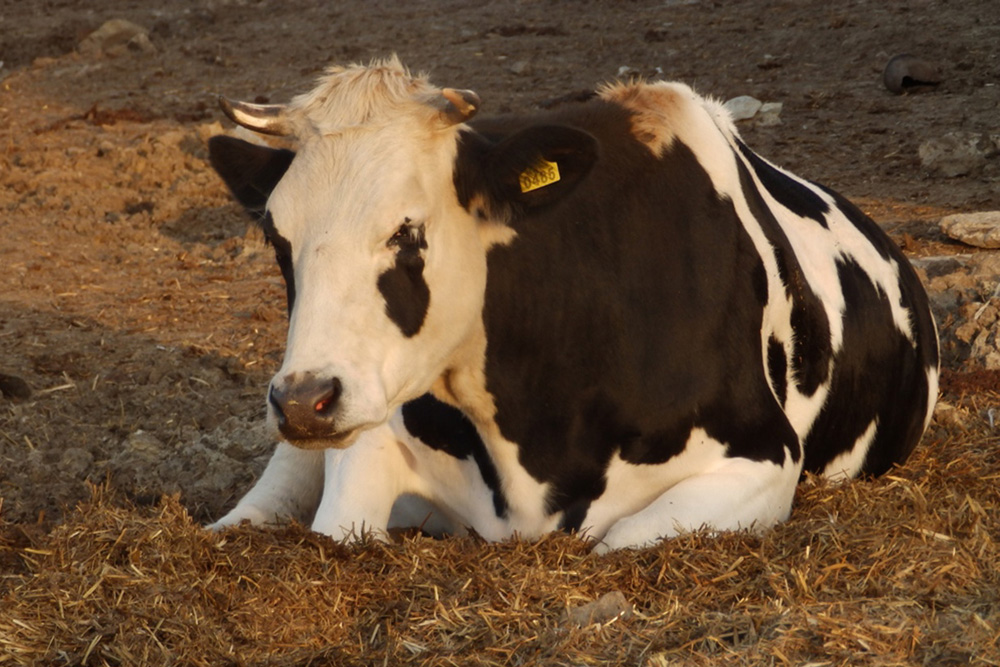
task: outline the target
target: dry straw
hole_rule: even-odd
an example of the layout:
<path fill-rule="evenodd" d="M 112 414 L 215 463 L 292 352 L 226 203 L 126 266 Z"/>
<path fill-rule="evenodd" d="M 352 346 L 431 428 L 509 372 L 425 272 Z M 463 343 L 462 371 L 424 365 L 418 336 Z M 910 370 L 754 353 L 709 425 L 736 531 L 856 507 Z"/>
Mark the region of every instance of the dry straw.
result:
<path fill-rule="evenodd" d="M 474 537 L 438 540 L 412 536 L 390 545 L 371 540 L 349 548 L 295 526 L 278 531 L 239 527 L 214 535 L 194 524 L 176 497 L 165 497 L 156 508 L 138 509 L 100 489 L 49 534 L 29 525 L 0 525 L 0 665 L 610 665 L 1000 665 L 1000 568 L 997 545 L 1000 535 L 1000 456 L 996 434 L 980 416 L 983 404 L 998 405 L 998 394 L 952 395 L 947 420 L 939 419 L 909 464 L 884 477 L 836 485 L 812 477 L 801 484 L 792 520 L 762 536 L 691 534 L 648 549 L 595 556 L 574 536 L 554 535 L 538 541 L 488 544 Z M 622 607 L 607 614 L 586 606 L 609 594 Z"/>

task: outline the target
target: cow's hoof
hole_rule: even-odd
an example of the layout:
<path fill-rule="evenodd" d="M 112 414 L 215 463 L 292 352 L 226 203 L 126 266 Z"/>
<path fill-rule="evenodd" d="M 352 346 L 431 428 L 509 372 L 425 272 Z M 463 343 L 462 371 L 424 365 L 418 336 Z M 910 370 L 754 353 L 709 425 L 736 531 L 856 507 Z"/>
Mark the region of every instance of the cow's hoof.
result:
<path fill-rule="evenodd" d="M 240 511 L 235 510 L 231 511 L 218 520 L 205 526 L 205 530 L 218 531 L 231 526 L 235 526 L 246 522 L 252 525 L 273 524 L 279 523 L 276 516 L 272 513 L 269 515 L 253 507 L 246 508 L 239 508 Z"/>

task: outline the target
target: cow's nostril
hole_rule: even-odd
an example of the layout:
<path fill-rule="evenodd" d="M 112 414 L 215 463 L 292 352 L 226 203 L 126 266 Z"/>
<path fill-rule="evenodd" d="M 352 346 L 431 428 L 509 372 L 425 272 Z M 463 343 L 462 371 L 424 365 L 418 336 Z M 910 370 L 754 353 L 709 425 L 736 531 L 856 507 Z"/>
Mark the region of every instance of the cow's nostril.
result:
<path fill-rule="evenodd" d="M 330 382 L 327 393 L 314 403 L 314 411 L 322 416 L 332 411 L 340 397 L 342 390 L 342 384 L 338 378 L 333 378 Z"/>
<path fill-rule="evenodd" d="M 290 441 L 323 438 L 336 432 L 336 420 L 344 387 L 338 378 L 322 378 L 310 373 L 300 376 L 290 375 L 272 385 L 268 395 L 268 400 L 278 429 Z"/>

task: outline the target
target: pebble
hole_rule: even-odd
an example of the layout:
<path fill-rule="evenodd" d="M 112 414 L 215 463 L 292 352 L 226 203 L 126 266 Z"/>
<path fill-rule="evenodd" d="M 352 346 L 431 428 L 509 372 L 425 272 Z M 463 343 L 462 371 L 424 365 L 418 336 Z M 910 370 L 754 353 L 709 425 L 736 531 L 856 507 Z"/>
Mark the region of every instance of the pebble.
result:
<path fill-rule="evenodd" d="M 92 55 L 101 54 L 115 56 L 124 54 L 129 51 L 135 51 L 145 53 L 152 53 L 157 50 L 149 39 L 148 30 L 130 21 L 123 19 L 113 19 L 106 22 L 100 27 L 82 40 L 79 45 L 79 52 L 85 55 Z"/>
<path fill-rule="evenodd" d="M 933 174 L 951 178 L 970 174 L 976 172 L 984 166 L 988 158 L 997 154 L 999 148 L 989 135 L 980 132 L 954 131 L 937 138 L 924 141 L 917 150 L 923 167 Z"/>
<path fill-rule="evenodd" d="M 910 262 L 916 268 L 923 270 L 928 279 L 932 279 L 937 277 L 954 273 L 961 270 L 966 267 L 965 257 L 949 255 L 943 256 L 934 256 L 919 258 L 911 258 Z"/>
<path fill-rule="evenodd" d="M 728 110 L 731 116 L 734 121 L 747 120 L 753 118 L 764 105 L 761 101 L 753 97 L 744 95 L 733 98 L 725 102 L 723 106 Z"/>
<path fill-rule="evenodd" d="M 0 396 L 10 399 L 20 401 L 29 399 L 32 394 L 32 390 L 26 381 L 19 377 L 12 375 L 0 374 Z"/>
<path fill-rule="evenodd" d="M 616 618 L 627 619 L 631 617 L 634 612 L 634 607 L 620 591 L 614 591 L 604 595 L 595 601 L 570 610 L 565 615 L 563 624 L 569 626 L 584 627 L 589 625 L 606 623 Z"/>
<path fill-rule="evenodd" d="M 89 473 L 93 466 L 94 462 L 94 457 L 92 453 L 82 448 L 76 447 L 72 447 L 64 451 L 61 458 L 60 473 L 73 478 L 84 478 Z"/>
<path fill-rule="evenodd" d="M 762 104 L 757 114 L 757 121 L 758 125 L 766 127 L 773 126 L 781 124 L 780 115 L 784 104 L 776 102 L 769 102 Z"/>
<path fill-rule="evenodd" d="M 1000 211 L 987 211 L 983 212 L 954 214 L 943 217 L 940 222 L 940 228 L 942 232 L 951 238 L 976 247 L 987 248 L 1000 248 Z"/>
<path fill-rule="evenodd" d="M 533 67 L 530 61 L 524 60 L 520 60 L 511 64 L 508 68 L 509 71 L 514 74 L 520 76 L 526 76 L 533 73 Z"/>
<path fill-rule="evenodd" d="M 159 458 L 165 449 L 164 445 L 157 437 L 150 433 L 140 430 L 138 430 L 128 436 L 122 444 L 121 451 L 147 458 Z"/>

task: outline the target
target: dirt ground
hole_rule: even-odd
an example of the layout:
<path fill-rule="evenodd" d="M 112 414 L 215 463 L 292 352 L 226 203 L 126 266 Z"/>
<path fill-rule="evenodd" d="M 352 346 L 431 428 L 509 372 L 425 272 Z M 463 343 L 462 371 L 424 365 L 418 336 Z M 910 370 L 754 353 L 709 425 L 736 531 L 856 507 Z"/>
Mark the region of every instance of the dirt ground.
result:
<path fill-rule="evenodd" d="M 1000 133 L 1000 18 L 995 1 L 715 2 L 704 0 L 566 1 L 522 0 L 406 2 L 271 0 L 175 0 L 164 4 L 123 0 L 0 1 L 0 375 L 0 461 L 0 519 L 52 531 L 89 492 L 87 483 L 108 483 L 112 491 L 137 506 L 155 505 L 164 493 L 176 493 L 196 523 L 216 518 L 242 494 L 265 463 L 273 444 L 261 430 L 266 382 L 281 360 L 285 320 L 283 288 L 271 255 L 207 164 L 206 138 L 230 129 L 215 106 L 216 94 L 261 102 L 281 102 L 307 89 L 326 64 L 368 60 L 396 52 L 411 69 L 430 72 L 435 84 L 476 89 L 487 113 L 552 106 L 621 74 L 678 79 L 722 100 L 743 94 L 783 105 L 779 125 L 739 124 L 747 143 L 775 162 L 842 192 L 870 212 L 913 257 L 992 255 L 946 239 L 936 224 L 947 213 L 1000 209 L 1000 161 L 993 155 L 966 175 L 945 178 L 922 167 L 919 145 L 953 131 Z M 990 440 L 985 411 L 997 404 L 998 374 L 950 354 L 942 386 L 949 411 L 933 425 L 924 447 L 970 432 Z M 945 77 L 936 90 L 893 96 L 880 83 L 887 58 L 905 51 L 939 62 Z M 109 19 L 127 19 L 148 30 L 148 40 L 93 53 L 80 42 Z"/>

